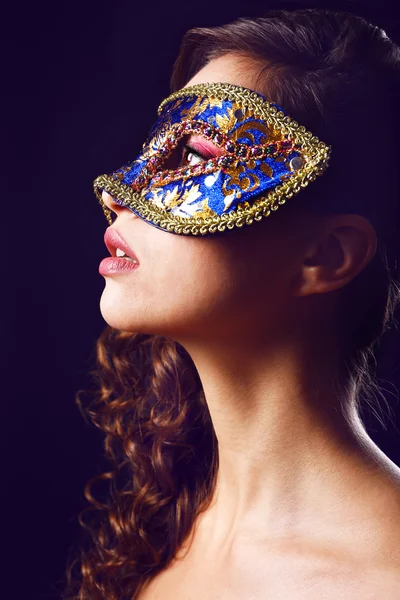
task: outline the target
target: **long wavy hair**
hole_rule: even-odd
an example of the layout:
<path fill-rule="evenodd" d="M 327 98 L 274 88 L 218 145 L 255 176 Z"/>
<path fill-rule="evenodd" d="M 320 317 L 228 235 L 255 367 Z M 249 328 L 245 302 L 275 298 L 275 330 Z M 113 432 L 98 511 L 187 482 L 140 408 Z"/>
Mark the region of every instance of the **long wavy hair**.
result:
<path fill-rule="evenodd" d="M 181 88 L 209 60 L 228 52 L 238 52 L 252 59 L 259 68 L 258 84 L 270 100 L 283 106 L 291 116 L 333 147 L 331 165 L 325 174 L 300 194 L 295 210 L 308 206 L 327 212 L 358 212 L 370 218 L 378 234 L 378 251 L 363 272 L 343 289 L 342 316 L 342 334 L 348 341 L 343 357 L 347 378 L 343 388 L 343 409 L 347 410 L 351 403 L 358 408 L 360 396 L 367 398 L 380 390 L 373 372 L 374 350 L 383 333 L 395 322 L 394 313 L 399 297 L 397 273 L 391 261 L 397 251 L 394 241 L 399 230 L 396 213 L 399 154 L 395 149 L 395 138 L 399 133 L 398 100 L 394 97 L 399 86 L 400 50 L 382 29 L 353 14 L 332 10 L 302 9 L 270 11 L 260 18 L 243 18 L 216 28 L 195 28 L 185 34 L 172 76 L 171 90 Z M 199 376 L 189 354 L 174 340 L 163 336 L 128 333 L 107 326 L 99 337 L 96 347 L 96 365 L 91 374 L 95 385 L 84 405 L 80 391 L 76 400 L 83 411 L 105 435 L 105 454 L 111 465 L 108 471 L 91 479 L 84 490 L 88 503 L 78 517 L 83 528 L 79 549 L 67 567 L 66 600 L 135 600 L 146 582 L 168 566 L 192 530 L 196 518 L 211 503 L 218 470 L 218 444 Z"/>

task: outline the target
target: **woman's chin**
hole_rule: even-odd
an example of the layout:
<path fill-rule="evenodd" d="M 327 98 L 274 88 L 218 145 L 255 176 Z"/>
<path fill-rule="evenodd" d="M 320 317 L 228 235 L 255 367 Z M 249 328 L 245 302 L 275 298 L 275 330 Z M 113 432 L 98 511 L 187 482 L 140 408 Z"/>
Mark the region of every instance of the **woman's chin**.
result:
<path fill-rule="evenodd" d="M 129 310 L 123 301 L 105 289 L 101 297 L 99 306 L 101 315 L 108 325 L 114 328 L 127 331 L 136 331 L 136 325 L 139 325 L 133 317 L 133 315 L 138 316 L 138 311 Z"/>
<path fill-rule="evenodd" d="M 99 306 L 101 315 L 108 325 L 116 329 L 133 333 L 154 334 L 153 330 L 158 329 L 155 323 L 149 321 L 149 315 L 144 313 L 148 312 L 139 304 L 135 305 L 131 302 L 130 306 L 127 306 L 127 301 L 113 295 L 104 291 L 101 297 Z"/>

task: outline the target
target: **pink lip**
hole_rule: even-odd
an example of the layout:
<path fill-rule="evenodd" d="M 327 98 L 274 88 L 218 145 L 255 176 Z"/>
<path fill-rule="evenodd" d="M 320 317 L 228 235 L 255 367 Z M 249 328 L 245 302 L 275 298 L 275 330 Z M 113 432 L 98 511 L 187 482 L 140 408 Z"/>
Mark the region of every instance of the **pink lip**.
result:
<path fill-rule="evenodd" d="M 104 236 L 104 242 L 112 257 L 116 257 L 116 248 L 119 248 L 124 251 L 126 255 L 134 259 L 139 263 L 139 261 L 137 257 L 133 251 L 119 233 L 114 227 L 111 226 L 106 229 Z M 134 264 L 128 262 L 128 264 Z"/>
<path fill-rule="evenodd" d="M 99 265 L 99 271 L 100 275 L 110 275 L 131 271 L 139 267 L 139 262 L 136 255 L 114 227 L 108 227 L 105 232 L 104 237 L 104 242 L 111 256 L 103 259 Z M 136 260 L 137 264 L 116 255 L 117 247 L 124 251 L 126 255 Z"/>
<path fill-rule="evenodd" d="M 107 275 L 118 274 L 124 272 L 132 271 L 138 269 L 139 265 L 131 262 L 124 258 L 116 257 L 111 256 L 104 259 L 100 262 L 99 267 L 99 273 L 104 276 Z"/>

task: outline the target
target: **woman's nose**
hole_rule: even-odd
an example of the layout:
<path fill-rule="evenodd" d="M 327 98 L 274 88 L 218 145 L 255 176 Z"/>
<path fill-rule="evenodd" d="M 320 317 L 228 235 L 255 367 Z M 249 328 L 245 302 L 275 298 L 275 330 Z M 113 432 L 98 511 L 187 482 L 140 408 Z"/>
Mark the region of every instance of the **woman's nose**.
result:
<path fill-rule="evenodd" d="M 108 208 L 114 212 L 116 212 L 116 210 L 119 206 L 114 200 L 112 196 L 107 192 L 103 190 L 101 195 L 104 203 L 107 207 Z"/>
<path fill-rule="evenodd" d="M 106 214 L 107 219 L 110 225 L 119 217 L 122 217 L 123 219 L 136 220 L 140 217 L 132 210 L 127 206 L 123 206 L 118 203 L 114 199 L 109 193 L 102 189 L 101 197 L 104 204 L 113 214 Z"/>
<path fill-rule="evenodd" d="M 123 211 L 128 211 L 132 217 L 137 217 L 128 207 L 119 205 L 110 194 L 104 190 L 103 190 L 101 195 L 104 203 L 109 210 L 111 210 L 117 217 Z"/>

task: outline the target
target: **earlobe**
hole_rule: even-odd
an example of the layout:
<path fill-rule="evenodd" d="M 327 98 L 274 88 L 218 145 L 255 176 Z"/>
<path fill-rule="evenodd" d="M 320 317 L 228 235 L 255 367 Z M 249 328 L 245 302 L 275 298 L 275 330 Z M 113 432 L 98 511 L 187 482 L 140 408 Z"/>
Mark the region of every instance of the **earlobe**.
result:
<path fill-rule="evenodd" d="M 301 282 L 298 287 L 296 295 L 302 296 L 332 291 L 345 286 L 352 280 L 364 269 L 374 256 L 377 246 L 376 232 L 368 220 L 360 215 L 339 215 L 329 218 L 324 229 L 319 234 L 305 255 L 302 263 Z"/>

